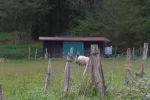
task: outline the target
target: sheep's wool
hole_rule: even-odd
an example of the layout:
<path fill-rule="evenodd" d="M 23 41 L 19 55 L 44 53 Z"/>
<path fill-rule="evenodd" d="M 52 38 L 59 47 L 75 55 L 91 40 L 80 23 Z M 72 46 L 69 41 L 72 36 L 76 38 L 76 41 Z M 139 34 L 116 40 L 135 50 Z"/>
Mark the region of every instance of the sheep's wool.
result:
<path fill-rule="evenodd" d="M 79 56 L 77 59 L 78 64 L 84 65 L 88 64 L 88 62 L 90 58 L 85 56 Z"/>

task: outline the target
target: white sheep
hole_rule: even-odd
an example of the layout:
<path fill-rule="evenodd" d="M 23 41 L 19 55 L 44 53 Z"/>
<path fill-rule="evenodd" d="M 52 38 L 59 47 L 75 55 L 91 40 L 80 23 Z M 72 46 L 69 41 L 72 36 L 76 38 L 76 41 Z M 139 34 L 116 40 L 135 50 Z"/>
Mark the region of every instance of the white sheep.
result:
<path fill-rule="evenodd" d="M 78 52 L 77 55 L 75 59 L 76 64 L 78 64 L 78 69 L 79 71 L 79 66 L 81 66 L 85 65 L 85 70 L 84 68 L 83 77 L 85 74 L 87 69 L 90 64 L 90 58 L 85 56 L 80 56 L 80 54 Z"/>
<path fill-rule="evenodd" d="M 80 66 L 87 65 L 90 58 L 85 56 L 78 56 L 76 60 L 75 58 L 76 65 L 77 64 Z"/>

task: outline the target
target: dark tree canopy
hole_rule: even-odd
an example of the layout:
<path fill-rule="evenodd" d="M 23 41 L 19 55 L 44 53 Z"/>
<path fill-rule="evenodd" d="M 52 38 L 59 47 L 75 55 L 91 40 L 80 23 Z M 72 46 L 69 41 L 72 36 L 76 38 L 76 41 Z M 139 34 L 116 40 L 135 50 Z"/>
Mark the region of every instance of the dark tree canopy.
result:
<path fill-rule="evenodd" d="M 112 45 L 113 45 L 125 48 L 134 46 L 138 46 L 137 47 L 145 42 L 150 42 L 150 0 L 0 0 L 0 31 L 12 32 L 16 31 L 33 37 L 33 39 L 37 40 L 39 36 L 96 36 L 101 36 L 108 37 L 111 41 Z"/>

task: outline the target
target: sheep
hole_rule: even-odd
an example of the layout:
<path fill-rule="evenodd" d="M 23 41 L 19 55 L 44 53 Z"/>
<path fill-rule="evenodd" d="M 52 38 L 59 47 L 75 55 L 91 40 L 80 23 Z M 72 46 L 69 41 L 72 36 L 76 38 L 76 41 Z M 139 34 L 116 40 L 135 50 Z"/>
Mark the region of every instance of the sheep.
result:
<path fill-rule="evenodd" d="M 77 56 L 79 57 L 75 60 L 76 64 L 78 64 L 80 66 L 87 65 L 90 58 L 85 56 Z"/>
<path fill-rule="evenodd" d="M 78 70 L 79 70 L 79 66 L 81 66 L 85 65 L 85 70 L 84 68 L 83 77 L 85 75 L 87 68 L 90 64 L 90 58 L 85 56 L 80 56 L 80 54 L 78 52 L 77 55 L 75 59 L 75 61 L 78 66 Z"/>

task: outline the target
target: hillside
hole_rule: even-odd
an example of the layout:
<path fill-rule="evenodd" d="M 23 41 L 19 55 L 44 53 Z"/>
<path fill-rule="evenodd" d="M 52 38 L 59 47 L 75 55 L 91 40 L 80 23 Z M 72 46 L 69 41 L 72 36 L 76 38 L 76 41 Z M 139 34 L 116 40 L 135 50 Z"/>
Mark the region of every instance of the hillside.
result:
<path fill-rule="evenodd" d="M 42 42 L 38 41 L 35 41 L 31 39 L 21 38 L 18 39 L 18 37 L 17 39 L 18 33 L 10 33 L 0 32 L 0 58 L 14 59 L 15 57 L 15 59 L 26 58 L 28 57 L 28 50 L 29 46 L 31 49 L 31 57 L 34 57 L 35 51 L 37 48 L 38 52 L 38 57 L 42 56 Z"/>

